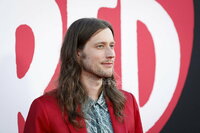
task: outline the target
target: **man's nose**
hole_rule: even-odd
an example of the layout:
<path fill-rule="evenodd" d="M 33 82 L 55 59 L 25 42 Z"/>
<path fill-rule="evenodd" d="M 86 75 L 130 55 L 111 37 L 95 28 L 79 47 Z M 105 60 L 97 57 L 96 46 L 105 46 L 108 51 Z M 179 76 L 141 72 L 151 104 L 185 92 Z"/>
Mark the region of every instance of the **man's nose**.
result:
<path fill-rule="evenodd" d="M 114 49 L 109 47 L 109 48 L 106 49 L 106 58 L 115 58 L 115 53 Z"/>

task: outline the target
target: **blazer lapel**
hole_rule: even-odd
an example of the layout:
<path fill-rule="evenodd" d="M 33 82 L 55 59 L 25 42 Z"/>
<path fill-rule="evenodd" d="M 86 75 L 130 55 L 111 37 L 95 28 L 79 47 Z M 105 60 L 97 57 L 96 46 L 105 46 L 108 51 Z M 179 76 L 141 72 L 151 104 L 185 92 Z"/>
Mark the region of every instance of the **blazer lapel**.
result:
<path fill-rule="evenodd" d="M 112 103 L 108 100 L 106 100 L 106 101 L 108 108 L 110 116 L 112 122 L 113 132 L 116 133 L 126 133 L 125 121 L 124 123 L 124 121 L 122 122 L 118 121 L 115 116 L 114 113 L 114 111 Z"/>
<path fill-rule="evenodd" d="M 83 128 L 78 128 L 74 127 L 68 120 L 67 123 L 68 127 L 70 131 L 70 133 L 87 133 L 86 124 L 84 120 L 85 119 L 77 118 L 75 119 L 80 123 L 81 123 L 82 126 L 83 124 Z M 81 106 L 79 106 L 78 109 L 79 112 L 81 110 Z M 68 118 L 67 117 L 67 119 L 68 119 Z"/>
<path fill-rule="evenodd" d="M 80 122 L 81 121 L 81 124 L 85 127 L 81 128 L 78 128 L 74 127 L 71 123 L 70 124 L 68 120 L 68 124 L 67 124 L 70 131 L 70 133 L 87 133 L 86 125 L 84 120 L 78 120 Z"/>

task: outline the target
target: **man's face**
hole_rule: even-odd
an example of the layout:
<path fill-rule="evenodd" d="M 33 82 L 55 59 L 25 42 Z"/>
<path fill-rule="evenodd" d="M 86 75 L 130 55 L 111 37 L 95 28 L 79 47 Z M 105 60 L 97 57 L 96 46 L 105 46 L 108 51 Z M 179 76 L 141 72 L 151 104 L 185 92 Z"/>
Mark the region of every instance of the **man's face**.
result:
<path fill-rule="evenodd" d="M 102 77 L 100 78 L 106 77 L 110 77 L 113 75 L 113 71 L 115 55 L 114 46 L 115 44 L 112 32 L 111 31 L 109 28 L 107 28 L 98 32 L 89 39 L 85 45 L 86 46 L 82 49 L 84 50 L 79 51 L 78 54 L 80 57 L 80 62 L 82 66 L 82 72 L 86 74 L 90 74 L 93 76 Z"/>

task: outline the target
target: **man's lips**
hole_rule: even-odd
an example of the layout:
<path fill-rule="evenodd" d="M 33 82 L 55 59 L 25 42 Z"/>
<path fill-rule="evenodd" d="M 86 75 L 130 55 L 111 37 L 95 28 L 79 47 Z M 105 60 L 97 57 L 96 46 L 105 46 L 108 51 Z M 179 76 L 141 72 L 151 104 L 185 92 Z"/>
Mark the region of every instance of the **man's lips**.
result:
<path fill-rule="evenodd" d="M 113 67 L 113 62 L 105 62 L 101 63 L 103 66 L 108 67 Z"/>

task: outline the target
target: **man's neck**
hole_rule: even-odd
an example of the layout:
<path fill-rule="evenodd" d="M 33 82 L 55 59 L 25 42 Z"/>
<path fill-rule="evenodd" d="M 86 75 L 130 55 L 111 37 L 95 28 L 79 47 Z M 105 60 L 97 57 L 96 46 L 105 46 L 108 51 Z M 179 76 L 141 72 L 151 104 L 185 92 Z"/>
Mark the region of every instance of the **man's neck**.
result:
<path fill-rule="evenodd" d="M 82 70 L 81 76 L 81 80 L 80 78 L 81 83 L 86 90 L 87 90 L 88 96 L 92 99 L 96 101 L 98 98 L 102 90 L 101 87 L 102 87 L 102 83 L 103 79 L 99 77 L 96 76 L 96 75 L 83 71 Z"/>

